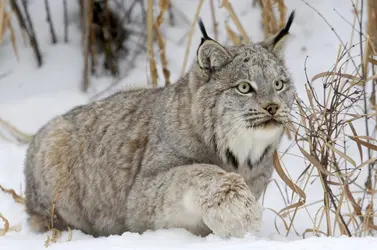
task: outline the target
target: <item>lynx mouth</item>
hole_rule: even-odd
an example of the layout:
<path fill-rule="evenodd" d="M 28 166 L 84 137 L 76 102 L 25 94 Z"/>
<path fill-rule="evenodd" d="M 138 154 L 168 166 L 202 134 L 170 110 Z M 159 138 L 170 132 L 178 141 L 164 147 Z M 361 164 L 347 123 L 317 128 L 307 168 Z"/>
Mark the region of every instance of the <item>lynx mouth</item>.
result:
<path fill-rule="evenodd" d="M 283 126 L 283 122 L 280 121 L 274 118 L 270 118 L 272 119 L 269 119 L 253 125 L 254 128 L 264 128 L 262 129 L 276 128 L 282 126 Z"/>

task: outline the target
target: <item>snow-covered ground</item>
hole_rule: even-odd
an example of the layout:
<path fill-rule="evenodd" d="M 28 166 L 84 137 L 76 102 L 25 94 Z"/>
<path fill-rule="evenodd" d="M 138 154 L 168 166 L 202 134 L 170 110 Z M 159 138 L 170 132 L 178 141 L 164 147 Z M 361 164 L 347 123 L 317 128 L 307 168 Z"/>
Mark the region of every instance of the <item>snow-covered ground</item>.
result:
<path fill-rule="evenodd" d="M 31 48 L 24 45 L 17 26 L 17 43 L 20 56 L 19 63 L 14 57 L 8 37 L 0 48 L 1 65 L 0 70 L 0 118 L 7 120 L 24 132 L 34 133 L 51 118 L 68 110 L 77 105 L 89 102 L 95 93 L 107 87 L 112 79 L 105 77 L 92 80 L 93 85 L 88 94 L 83 94 L 79 89 L 82 72 L 82 61 L 79 30 L 73 22 L 69 27 L 70 33 L 70 44 L 63 44 L 63 26 L 62 1 L 50 1 L 53 19 L 60 42 L 56 45 L 50 45 L 50 34 L 45 20 L 43 0 L 32 0 L 29 7 L 42 51 L 45 65 L 38 69 Z M 56 244 L 50 245 L 51 249 L 223 249 L 321 249 L 376 249 L 377 238 L 324 238 L 310 237 L 302 240 L 300 235 L 291 232 L 286 238 L 284 233 L 279 235 L 274 225 L 276 216 L 267 208 L 264 212 L 264 229 L 259 233 L 240 239 L 221 239 L 213 235 L 204 238 L 196 237 L 181 229 L 162 230 L 142 234 L 127 233 L 123 235 L 95 239 L 78 231 L 73 231 L 71 241 L 67 242 L 68 233 L 64 232 Z M 293 75 L 298 93 L 305 94 L 304 60 L 308 54 L 307 70 L 310 77 L 333 66 L 338 51 L 339 41 L 320 16 L 300 0 L 285 0 L 289 12 L 296 9 L 296 18 L 293 24 L 286 51 L 286 62 Z M 9 220 L 10 226 L 21 225 L 21 232 L 10 232 L 0 238 L 0 249 L 43 249 L 47 234 L 35 234 L 30 231 L 26 222 L 26 215 L 21 205 L 14 202 L 10 195 L 0 192 L 0 213 Z M 24 189 L 23 163 L 27 147 L 0 140 L 0 185 L 13 189 L 22 194 Z M 335 12 L 333 8 L 351 23 L 353 19 L 352 1 L 338 0 L 311 0 L 311 4 L 322 13 L 344 41 L 349 41 L 352 27 Z M 189 25 L 182 23 L 176 27 L 163 27 L 163 33 L 166 39 L 167 56 L 173 81 L 179 77 L 183 62 L 187 39 L 181 40 L 189 30 Z M 231 1 L 252 41 L 263 40 L 260 24 L 260 9 L 251 7 L 251 0 Z M 147 59 L 145 55 L 139 57 L 135 67 L 122 82 L 121 87 L 132 85 L 146 84 L 148 75 Z M 267 190 L 264 200 L 264 207 L 279 210 L 285 206 L 278 189 L 272 184 Z M 305 166 L 294 156 L 286 155 L 283 162 L 291 177 L 297 177 Z M 309 209 L 298 213 L 294 226 L 296 231 L 300 234 L 313 225 L 308 214 L 314 211 Z M 196 1 L 186 0 L 173 0 L 190 21 L 193 17 L 196 9 Z M 207 25 L 208 33 L 213 34 L 209 2 L 205 2 L 200 15 Z M 227 42 L 223 24 L 228 15 L 224 9 L 219 9 L 217 13 L 221 42 Z M 319 200 L 322 190 L 313 185 L 306 189 L 308 203 Z M 196 29 L 191 46 L 189 63 L 194 59 L 196 48 L 200 41 L 200 33 Z M 77 9 L 74 1 L 68 1 L 71 12 Z M 290 142 L 286 139 L 281 147 L 282 152 Z M 278 229 L 284 228 L 277 218 Z M 278 176 L 273 175 L 277 182 L 282 183 Z M 235 30 L 234 26 L 230 21 L 231 27 Z"/>

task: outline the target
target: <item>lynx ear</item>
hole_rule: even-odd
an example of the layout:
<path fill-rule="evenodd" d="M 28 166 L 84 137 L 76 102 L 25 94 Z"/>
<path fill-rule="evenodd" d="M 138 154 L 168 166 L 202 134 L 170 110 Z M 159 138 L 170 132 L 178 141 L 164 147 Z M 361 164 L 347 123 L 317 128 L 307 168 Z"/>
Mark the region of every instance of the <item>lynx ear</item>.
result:
<path fill-rule="evenodd" d="M 281 30 L 276 34 L 264 41 L 260 43 L 263 46 L 280 58 L 282 59 L 283 58 L 283 54 L 285 39 L 289 33 L 289 30 L 291 26 L 294 19 L 295 13 L 295 11 L 292 11 L 284 28 Z"/>
<path fill-rule="evenodd" d="M 217 42 L 208 36 L 205 28 L 203 23 L 201 19 L 199 19 L 198 24 L 202 34 L 201 44 L 199 46 L 197 50 L 197 61 L 200 68 L 207 70 L 217 70 L 221 68 L 231 60 L 231 56 L 229 52 L 221 45 Z"/>

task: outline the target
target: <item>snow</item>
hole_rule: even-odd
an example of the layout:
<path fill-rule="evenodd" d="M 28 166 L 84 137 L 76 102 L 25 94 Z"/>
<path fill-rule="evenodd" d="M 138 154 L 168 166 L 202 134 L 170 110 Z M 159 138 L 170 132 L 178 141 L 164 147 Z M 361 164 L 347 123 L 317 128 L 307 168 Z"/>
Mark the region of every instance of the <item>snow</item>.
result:
<path fill-rule="evenodd" d="M 34 133 L 51 118 L 68 110 L 75 106 L 89 102 L 96 93 L 106 88 L 112 80 L 108 77 L 92 78 L 92 87 L 87 95 L 79 91 L 82 72 L 82 52 L 80 48 L 80 38 L 76 24 L 70 23 L 70 43 L 63 44 L 63 22 L 61 1 L 50 1 L 53 19 L 60 42 L 55 46 L 50 45 L 50 36 L 44 13 L 40 14 L 44 8 L 42 0 L 30 1 L 30 10 L 44 59 L 44 66 L 38 69 L 32 50 L 23 43 L 16 21 L 17 43 L 21 61 L 16 60 L 11 49 L 10 39 L 6 38 L 0 49 L 1 66 L 0 71 L 0 118 L 7 120 L 21 130 L 28 133 Z M 266 192 L 263 202 L 265 209 L 263 215 L 264 227 L 262 231 L 241 239 L 234 238 L 224 239 L 211 235 L 203 238 L 195 236 L 182 229 L 159 230 L 154 232 L 149 231 L 141 235 L 133 233 L 125 233 L 121 236 L 94 238 L 76 230 L 72 232 L 72 240 L 68 241 L 68 233 L 64 231 L 58 242 L 48 247 L 52 249 L 228 249 L 308 249 L 375 249 L 377 245 L 377 238 L 370 237 L 350 239 L 346 237 L 321 238 L 313 237 L 302 239 L 302 233 L 313 226 L 312 218 L 320 205 L 298 211 L 294 225 L 296 233 L 290 233 L 286 238 L 283 224 L 269 208 L 278 211 L 285 206 L 278 189 L 272 181 Z M 339 42 L 337 38 L 320 16 L 300 0 L 285 0 L 288 10 L 296 9 L 296 17 L 291 30 L 291 36 L 287 42 L 286 55 L 287 64 L 293 76 L 299 95 L 305 93 L 304 61 L 308 54 L 307 68 L 309 77 L 329 69 L 335 61 L 338 50 Z M 0 238 L 0 249 L 43 249 L 47 234 L 38 234 L 30 231 L 26 222 L 26 214 L 22 205 L 18 204 L 7 194 L 0 192 L 0 213 L 9 220 L 11 226 L 22 225 L 21 232 L 10 232 Z M 23 163 L 27 146 L 12 143 L 0 140 L 0 185 L 13 189 L 22 195 L 24 188 Z M 172 74 L 171 80 L 175 81 L 179 77 L 186 48 L 187 36 L 190 25 L 181 21 L 177 27 L 163 27 L 162 33 L 166 39 L 168 66 Z M 334 8 L 352 23 L 353 17 L 351 2 L 340 0 L 318 0 L 309 2 L 322 13 L 331 25 L 345 42 L 350 39 L 351 27 L 332 9 Z M 251 7 L 251 1 L 232 1 L 236 13 L 240 14 L 241 21 L 253 41 L 260 41 L 263 37 L 260 27 L 260 10 Z M 120 88 L 145 85 L 148 77 L 147 59 L 145 55 L 138 59 L 135 67 L 114 91 Z M 282 161 L 292 179 L 299 175 L 305 166 L 296 156 L 286 155 Z M 196 9 L 196 1 L 176 0 L 174 2 L 187 17 L 191 21 Z M 321 196 L 321 189 L 316 185 L 310 185 L 305 191 L 307 195 L 307 203 L 316 202 Z M 218 9 L 218 16 L 220 37 L 225 38 L 224 21 L 229 17 L 224 9 Z M 200 40 L 200 33 L 196 29 L 190 51 L 189 64 L 193 60 L 197 46 Z M 212 24 L 209 5 L 205 3 L 200 15 L 205 23 Z M 68 0 L 70 14 L 77 10 L 77 6 Z M 291 143 L 285 139 L 281 147 L 281 153 Z M 207 25 L 208 33 L 212 34 L 212 25 Z M 281 184 L 280 178 L 276 174 L 272 177 Z M 282 233 L 278 234 L 274 222 Z M 225 43 L 230 42 L 222 38 L 220 42 Z M 233 23 L 229 22 L 230 26 L 236 30 Z M 161 66 L 158 74 L 162 76 Z M 164 84 L 161 77 L 159 85 Z"/>

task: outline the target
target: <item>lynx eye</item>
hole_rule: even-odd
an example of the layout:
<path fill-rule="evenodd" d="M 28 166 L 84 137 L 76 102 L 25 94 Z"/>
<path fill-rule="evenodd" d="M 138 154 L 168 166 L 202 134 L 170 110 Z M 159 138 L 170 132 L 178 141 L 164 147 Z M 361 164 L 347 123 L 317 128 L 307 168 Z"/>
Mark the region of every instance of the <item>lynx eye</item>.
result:
<path fill-rule="evenodd" d="M 253 89 L 249 83 L 247 82 L 242 82 L 238 84 L 237 89 L 240 93 L 245 94 L 250 93 L 254 90 Z"/>
<path fill-rule="evenodd" d="M 275 80 L 274 82 L 274 86 L 277 91 L 281 91 L 284 87 L 284 81 L 280 80 Z"/>

